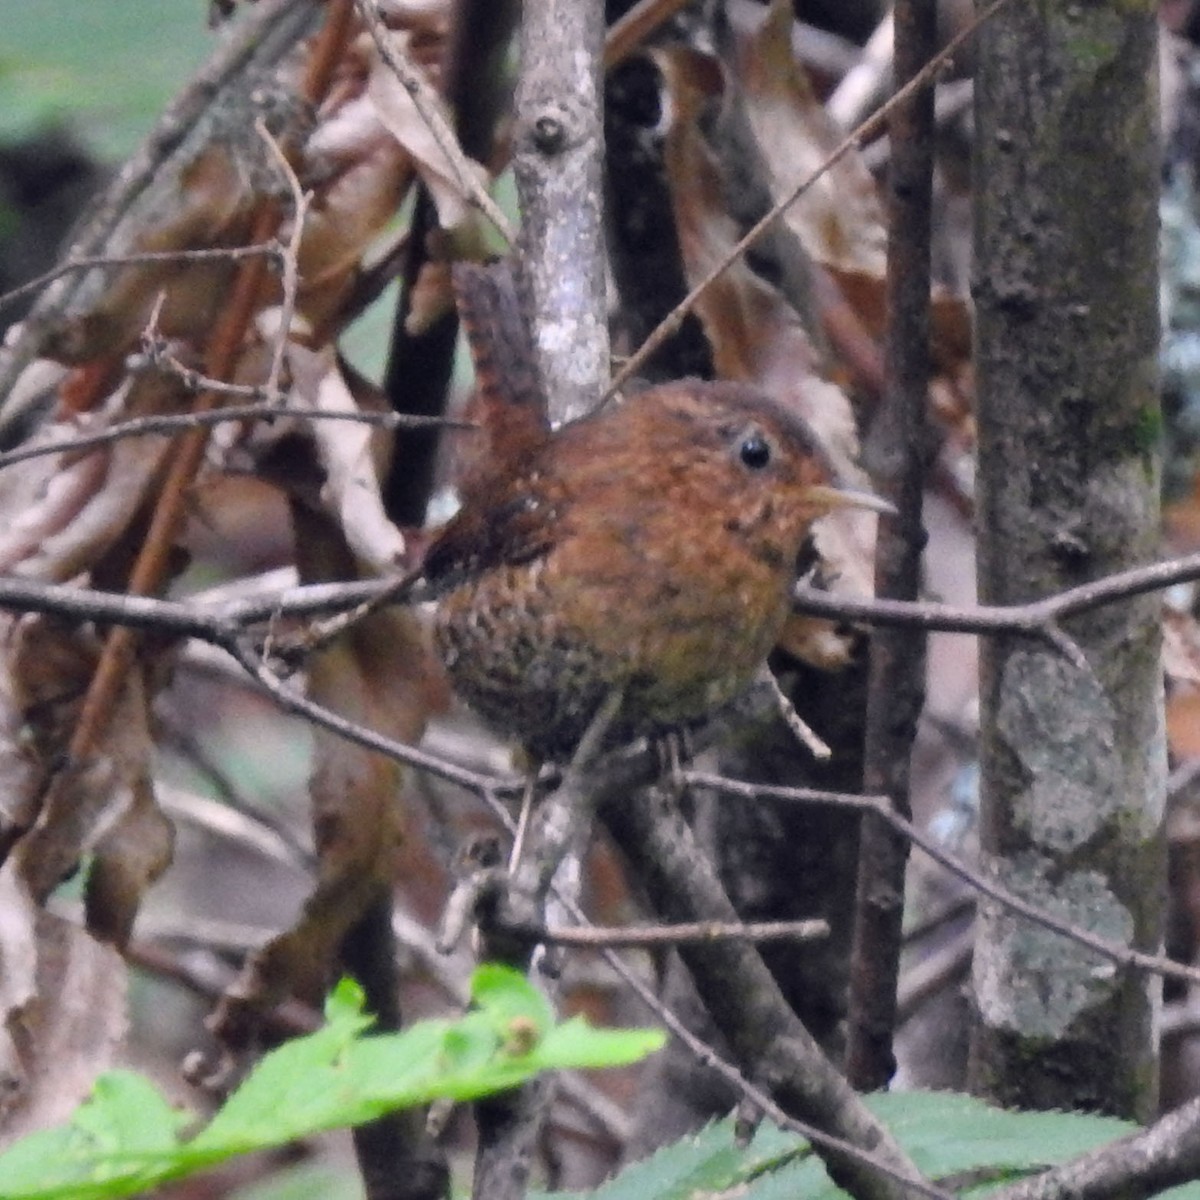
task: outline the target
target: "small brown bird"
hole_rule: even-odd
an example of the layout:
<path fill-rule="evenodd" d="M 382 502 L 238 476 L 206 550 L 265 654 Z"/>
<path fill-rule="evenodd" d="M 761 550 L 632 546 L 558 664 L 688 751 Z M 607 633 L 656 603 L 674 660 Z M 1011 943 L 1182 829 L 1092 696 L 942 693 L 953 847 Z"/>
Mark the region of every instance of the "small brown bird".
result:
<path fill-rule="evenodd" d="M 435 638 L 457 692 L 490 724 L 516 738 L 538 760 L 561 760 L 570 756 L 607 697 L 621 694 L 609 741 L 686 727 L 745 690 L 773 648 L 785 620 L 801 547 L 814 520 L 838 506 L 891 509 L 875 496 L 838 489 L 833 470 L 806 423 L 750 385 L 685 380 L 655 387 L 567 426 L 531 445 L 510 473 L 468 493 L 461 511 L 435 536 L 424 562 L 425 580 L 439 600 Z"/>

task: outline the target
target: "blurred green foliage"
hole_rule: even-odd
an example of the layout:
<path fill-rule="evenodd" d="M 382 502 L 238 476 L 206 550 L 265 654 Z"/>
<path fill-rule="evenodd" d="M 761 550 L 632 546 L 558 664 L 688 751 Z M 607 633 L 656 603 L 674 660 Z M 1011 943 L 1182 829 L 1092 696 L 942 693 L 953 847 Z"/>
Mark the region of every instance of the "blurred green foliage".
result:
<path fill-rule="evenodd" d="M 69 126 L 99 158 L 115 162 L 132 151 L 149 130 L 163 107 L 210 54 L 217 35 L 207 27 L 207 0 L 41 0 L 0 0 L 0 142 L 19 141 L 55 124 Z"/>
<path fill-rule="evenodd" d="M 332 1129 L 365 1122 L 398 1108 L 419 1105 L 440 1098 L 466 1102 L 521 1084 L 540 1072 L 628 1065 L 661 1048 L 666 1038 L 661 1030 L 593 1029 L 580 1016 L 557 1023 L 551 1004 L 523 975 L 503 965 L 477 967 L 471 985 L 473 1008 L 456 1018 L 420 1021 L 400 1033 L 371 1035 L 372 1018 L 364 1012 L 361 988 L 345 979 L 328 998 L 325 1027 L 308 1036 L 295 1038 L 265 1055 L 206 1125 L 189 1138 L 195 1115 L 174 1109 L 146 1077 L 124 1070 L 106 1072 L 68 1125 L 31 1133 L 0 1154 L 0 1194 L 11 1200 L 117 1200 L 223 1162 L 236 1155 L 280 1146 Z"/>

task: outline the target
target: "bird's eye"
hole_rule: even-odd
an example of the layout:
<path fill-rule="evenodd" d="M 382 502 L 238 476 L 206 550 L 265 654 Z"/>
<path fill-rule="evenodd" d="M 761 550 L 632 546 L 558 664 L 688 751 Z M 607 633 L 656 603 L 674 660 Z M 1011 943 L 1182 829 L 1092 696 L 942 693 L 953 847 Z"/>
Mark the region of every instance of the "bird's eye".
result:
<path fill-rule="evenodd" d="M 772 453 L 771 446 L 765 437 L 758 433 L 753 433 L 746 436 L 742 441 L 739 448 L 739 455 L 743 464 L 753 470 L 759 470 L 767 466 L 771 459 Z"/>

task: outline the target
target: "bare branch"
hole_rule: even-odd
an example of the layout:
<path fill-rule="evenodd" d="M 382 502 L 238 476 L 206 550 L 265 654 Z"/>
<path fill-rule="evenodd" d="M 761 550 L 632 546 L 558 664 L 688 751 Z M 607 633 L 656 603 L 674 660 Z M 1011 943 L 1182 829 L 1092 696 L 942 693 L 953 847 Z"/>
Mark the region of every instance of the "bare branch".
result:
<path fill-rule="evenodd" d="M 8 292 L 0 293 L 0 310 L 24 296 L 39 291 L 47 285 L 70 273 L 100 268 L 111 268 L 142 265 L 213 260 L 236 262 L 242 259 L 262 255 L 278 260 L 283 249 L 278 241 L 272 240 L 261 244 L 242 247 L 216 248 L 135 253 L 111 256 L 102 255 L 86 256 L 68 259 Z"/>
<path fill-rule="evenodd" d="M 1166 560 L 1110 575 L 1023 605 L 1001 606 L 956 606 L 932 602 L 912 602 L 838 597 L 800 584 L 793 590 L 793 606 L 796 611 L 832 619 L 868 624 L 977 635 L 1013 634 L 1051 639 L 1061 650 L 1059 623 L 1069 617 L 1125 599 L 1200 578 L 1200 552 Z"/>
<path fill-rule="evenodd" d="M 867 437 L 863 457 L 877 490 L 896 507 L 896 515 L 880 517 L 875 545 L 875 592 L 888 599 L 913 600 L 919 595 L 926 532 L 921 519 L 926 466 L 926 429 L 930 367 L 931 209 L 933 162 L 933 89 L 913 90 L 894 110 L 889 125 L 893 161 L 887 177 L 886 376 L 883 398 Z M 846 1063 L 850 1082 L 865 1092 L 886 1086 L 896 1069 L 893 1048 L 909 843 L 878 822 L 868 819 L 861 822 L 849 988 Z M 918 631 L 880 630 L 870 639 L 863 769 L 863 789 L 886 794 L 895 813 L 911 818 L 910 761 L 919 718 L 925 703 L 926 636 Z M 936 52 L 936 0 L 896 0 L 891 9 L 895 30 L 895 79 L 901 85 L 920 75 Z"/>
<path fill-rule="evenodd" d="M 562 946 L 580 948 L 615 948 L 667 947 L 694 942 L 703 942 L 724 939 L 739 939 L 753 942 L 817 940 L 829 936 L 829 923 L 819 919 L 792 921 L 754 922 L 695 922 L 610 928 L 549 926 L 531 933 L 536 939 Z"/>
<path fill-rule="evenodd" d="M 260 117 L 255 119 L 255 129 L 268 148 L 287 184 L 292 198 L 291 233 L 283 255 L 282 290 L 278 332 L 273 345 L 271 363 L 264 389 L 274 405 L 281 406 L 286 402 L 280 388 L 284 357 L 294 315 L 299 284 L 299 257 L 307 213 L 312 200 L 312 194 L 303 190 L 286 154 L 268 130 L 264 120 Z"/>
<path fill-rule="evenodd" d="M 887 797 L 822 791 L 815 789 L 760 785 L 702 772 L 686 771 L 682 777 L 687 783 L 746 798 L 763 798 L 811 804 L 828 804 L 877 814 L 896 832 L 910 841 L 941 866 L 1001 906 L 1085 947 L 1114 963 L 1166 977 L 1200 984 L 1200 969 L 1159 956 L 1147 954 L 1100 937 L 1068 921 L 1061 919 L 1014 894 L 945 850 L 911 823 L 892 810 Z"/>
<path fill-rule="evenodd" d="M 116 442 L 125 438 L 180 433 L 197 427 L 255 420 L 271 421 L 283 418 L 317 421 L 345 421 L 376 426 L 383 429 L 441 427 L 461 429 L 472 428 L 471 423 L 435 416 L 421 416 L 390 412 L 351 412 L 272 407 L 259 403 L 251 405 L 227 406 L 215 411 L 141 417 L 118 423 L 106 429 L 0 453 L 0 469 L 34 458 L 55 454 L 77 452 Z M 237 385 L 216 385 L 239 394 L 251 394 L 265 399 L 263 389 L 241 387 Z M 215 382 L 196 375 L 202 387 L 212 388 Z"/>

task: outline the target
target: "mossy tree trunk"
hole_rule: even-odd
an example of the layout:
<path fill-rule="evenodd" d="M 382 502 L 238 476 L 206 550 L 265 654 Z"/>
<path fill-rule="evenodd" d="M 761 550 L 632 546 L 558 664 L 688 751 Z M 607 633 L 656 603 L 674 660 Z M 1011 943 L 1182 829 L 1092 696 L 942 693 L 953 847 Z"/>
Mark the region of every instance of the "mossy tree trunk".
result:
<path fill-rule="evenodd" d="M 977 79 L 975 279 L 979 413 L 980 600 L 999 605 L 1025 602 L 1156 558 L 1159 532 L 1157 226 L 1159 160 L 1154 5 L 1127 0 L 1031 0 L 1007 5 L 983 33 Z M 1075 618 L 1066 627 L 1083 659 L 1030 639 L 991 640 L 982 649 L 982 843 L 985 869 L 1027 898 L 1109 939 L 1153 951 L 1160 943 L 1163 870 L 1160 825 L 1166 786 L 1158 598 L 1148 595 Z M 985 903 L 980 919 L 973 977 L 978 1016 L 973 1038 L 972 1081 L 976 1091 L 1007 1104 L 1090 1109 L 1143 1118 L 1154 1109 L 1155 1076 L 1152 1022 L 1157 984 Z"/>

